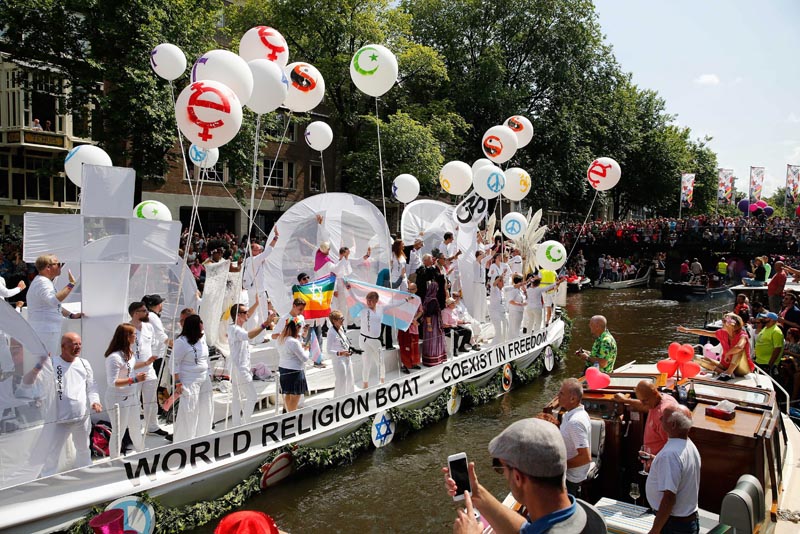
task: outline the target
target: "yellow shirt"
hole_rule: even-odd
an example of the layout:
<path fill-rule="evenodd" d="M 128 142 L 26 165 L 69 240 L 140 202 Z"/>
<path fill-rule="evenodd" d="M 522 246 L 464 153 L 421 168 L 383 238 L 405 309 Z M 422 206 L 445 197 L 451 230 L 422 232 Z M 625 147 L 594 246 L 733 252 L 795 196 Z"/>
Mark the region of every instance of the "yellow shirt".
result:
<path fill-rule="evenodd" d="M 555 271 L 544 269 L 540 270 L 541 282 L 544 285 L 551 284 L 556 282 L 557 276 Z"/>
<path fill-rule="evenodd" d="M 717 263 L 717 272 L 722 275 L 726 275 L 728 266 L 727 262 L 721 261 Z"/>

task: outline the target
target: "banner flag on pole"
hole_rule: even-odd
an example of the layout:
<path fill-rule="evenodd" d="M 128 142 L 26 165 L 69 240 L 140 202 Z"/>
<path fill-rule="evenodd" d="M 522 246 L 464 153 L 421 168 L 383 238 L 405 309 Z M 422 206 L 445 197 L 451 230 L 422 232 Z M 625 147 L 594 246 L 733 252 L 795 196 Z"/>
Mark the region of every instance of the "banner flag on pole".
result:
<path fill-rule="evenodd" d="M 733 200 L 734 173 L 732 169 L 719 168 L 718 171 L 718 196 L 717 194 L 718 203 L 722 205 L 728 205 L 732 204 Z"/>
<path fill-rule="evenodd" d="M 786 187 L 786 201 L 790 204 L 794 205 L 797 201 L 800 190 L 800 165 L 795 165 L 787 164 Z"/>
<path fill-rule="evenodd" d="M 306 284 L 292 286 L 293 298 L 301 298 L 306 302 L 306 306 L 303 312 L 304 319 L 315 319 L 328 317 L 330 313 L 336 278 L 332 273 L 327 276 Z"/>
<path fill-rule="evenodd" d="M 319 341 L 317 338 L 315 330 L 311 329 L 310 347 L 309 348 L 310 356 L 312 360 L 315 365 L 322 365 L 323 361 L 323 357 Z"/>
<path fill-rule="evenodd" d="M 406 332 L 420 305 L 421 299 L 413 294 L 352 279 L 345 279 L 347 291 L 346 299 L 350 315 L 354 317 L 359 315 L 364 308 L 367 293 L 374 291 L 379 295 L 378 306 L 384 306 L 384 312 L 382 318 L 382 323 Z M 409 301 L 405 300 L 409 297 L 414 297 Z"/>
<path fill-rule="evenodd" d="M 693 203 L 693 192 L 695 177 L 696 175 L 692 173 L 681 173 L 681 203 L 682 207 L 691 208 Z"/>
<path fill-rule="evenodd" d="M 763 189 L 763 184 L 765 176 L 765 167 L 756 167 L 750 166 L 750 200 L 755 202 L 760 201 Z"/>

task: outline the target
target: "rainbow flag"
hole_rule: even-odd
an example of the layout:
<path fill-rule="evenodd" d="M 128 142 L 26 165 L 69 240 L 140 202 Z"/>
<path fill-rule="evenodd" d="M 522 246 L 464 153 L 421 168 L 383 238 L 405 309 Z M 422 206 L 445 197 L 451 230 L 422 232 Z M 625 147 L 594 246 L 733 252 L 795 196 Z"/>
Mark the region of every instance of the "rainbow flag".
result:
<path fill-rule="evenodd" d="M 330 313 L 336 278 L 334 274 L 331 274 L 307 284 L 292 286 L 293 298 L 298 298 L 302 299 L 306 302 L 306 306 L 303 312 L 304 319 L 315 319 L 328 317 Z"/>
<path fill-rule="evenodd" d="M 349 286 L 347 290 L 346 301 L 351 316 L 358 316 L 365 306 L 367 292 L 376 291 L 379 296 L 379 306 L 384 306 L 384 312 L 381 323 L 406 332 L 417 311 L 421 301 L 416 295 L 401 291 L 346 278 L 345 283 Z M 414 297 L 409 301 L 405 300 L 409 297 Z"/>
<path fill-rule="evenodd" d="M 310 347 L 309 349 L 311 358 L 314 364 L 319 365 L 323 364 L 323 357 L 319 341 L 317 337 L 314 329 L 311 329 Z"/>

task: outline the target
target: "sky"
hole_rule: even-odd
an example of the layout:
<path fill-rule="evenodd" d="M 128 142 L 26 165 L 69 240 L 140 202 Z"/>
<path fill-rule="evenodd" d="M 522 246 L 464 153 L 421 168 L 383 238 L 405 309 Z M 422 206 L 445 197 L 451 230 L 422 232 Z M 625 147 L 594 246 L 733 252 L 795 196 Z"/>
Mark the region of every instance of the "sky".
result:
<path fill-rule="evenodd" d="M 594 0 L 602 30 L 623 70 L 632 73 L 634 82 L 640 87 L 655 90 L 665 99 L 667 112 L 676 115 L 677 124 L 691 128 L 693 138 L 712 137 L 709 147 L 717 153 L 719 167 L 735 169 L 738 191 L 747 191 L 750 166 L 766 166 L 764 195 L 768 196 L 785 184 L 786 164 L 800 164 L 800 0 Z"/>

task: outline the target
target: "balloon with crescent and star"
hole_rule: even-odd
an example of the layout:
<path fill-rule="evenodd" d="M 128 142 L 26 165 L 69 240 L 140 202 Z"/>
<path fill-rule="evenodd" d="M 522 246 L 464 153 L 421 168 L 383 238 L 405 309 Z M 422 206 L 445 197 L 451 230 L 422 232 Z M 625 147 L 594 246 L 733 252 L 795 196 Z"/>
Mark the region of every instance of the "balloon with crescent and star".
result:
<path fill-rule="evenodd" d="M 379 97 L 389 91 L 396 83 L 399 69 L 396 57 L 390 50 L 381 45 L 369 44 L 356 51 L 350 63 L 350 75 L 353 82 L 360 91 L 370 96 Z"/>
<path fill-rule="evenodd" d="M 556 271 L 562 267 L 566 263 L 567 257 L 567 253 L 565 247 L 559 241 L 549 240 L 538 245 L 536 252 L 536 259 L 537 263 L 541 268 Z"/>
<path fill-rule="evenodd" d="M 172 219 L 171 213 L 167 206 L 158 201 L 150 200 L 146 200 L 134 206 L 133 216 L 137 218 L 153 220 L 171 221 Z"/>

